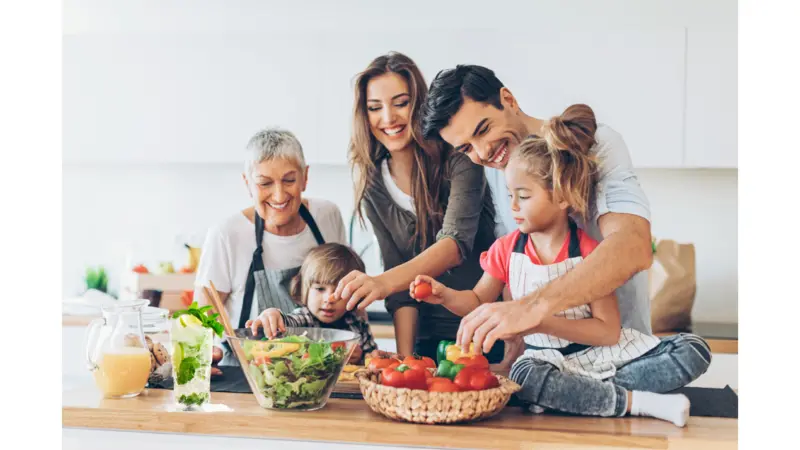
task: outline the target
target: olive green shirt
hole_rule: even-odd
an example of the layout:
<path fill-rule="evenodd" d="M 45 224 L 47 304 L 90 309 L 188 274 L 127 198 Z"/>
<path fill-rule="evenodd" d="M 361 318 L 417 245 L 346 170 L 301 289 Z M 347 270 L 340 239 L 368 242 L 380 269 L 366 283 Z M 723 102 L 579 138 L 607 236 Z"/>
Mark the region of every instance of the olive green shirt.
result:
<path fill-rule="evenodd" d="M 461 256 L 461 263 L 436 279 L 449 287 L 458 290 L 473 289 L 483 274 L 479 261 L 480 254 L 488 249 L 495 240 L 494 206 L 483 168 L 474 164 L 463 154 L 452 152 L 446 163 L 442 195 L 447 202 L 441 230 L 436 230 L 435 240 L 452 239 L 457 243 Z M 412 259 L 424 250 L 413 240 L 417 218 L 413 213 L 402 208 L 393 201 L 382 178 L 379 174 L 372 178 L 372 183 L 367 188 L 362 206 L 365 214 L 372 225 L 378 241 L 385 271 Z M 454 339 L 461 319 L 442 306 L 419 303 L 410 297 L 408 290 L 387 296 L 385 304 L 392 316 L 400 307 L 409 306 L 417 308 L 419 312 L 417 339 Z M 376 161 L 376 167 L 380 167 L 383 157 Z"/>

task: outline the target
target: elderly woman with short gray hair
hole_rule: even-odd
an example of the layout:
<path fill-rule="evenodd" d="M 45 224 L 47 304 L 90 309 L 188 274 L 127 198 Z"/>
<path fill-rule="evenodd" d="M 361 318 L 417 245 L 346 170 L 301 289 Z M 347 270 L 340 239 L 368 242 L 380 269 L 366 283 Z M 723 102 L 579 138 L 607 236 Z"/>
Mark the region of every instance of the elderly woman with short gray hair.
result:
<path fill-rule="evenodd" d="M 196 298 L 203 299 L 202 288 L 212 281 L 219 292 L 233 325 L 243 329 L 247 320 L 257 317 L 260 312 L 271 306 L 289 314 L 297 305 L 292 301 L 289 291 L 290 280 L 298 271 L 304 258 L 311 249 L 326 242 L 346 243 L 345 227 L 340 211 L 335 204 L 326 200 L 301 197 L 307 186 L 308 170 L 300 143 L 291 132 L 277 128 L 269 128 L 256 133 L 248 143 L 244 170 L 242 178 L 253 202 L 252 206 L 234 213 L 208 231 L 196 275 Z M 226 353 L 221 364 L 236 364 L 235 358 Z"/>

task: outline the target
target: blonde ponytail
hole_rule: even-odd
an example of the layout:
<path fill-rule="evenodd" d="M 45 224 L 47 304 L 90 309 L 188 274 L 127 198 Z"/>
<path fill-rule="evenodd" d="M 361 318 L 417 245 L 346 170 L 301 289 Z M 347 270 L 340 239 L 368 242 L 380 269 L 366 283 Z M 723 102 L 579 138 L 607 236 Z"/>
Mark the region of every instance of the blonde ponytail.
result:
<path fill-rule="evenodd" d="M 597 164 L 596 158 L 590 152 L 596 141 L 594 136 L 597 129 L 595 116 L 589 105 L 577 104 L 569 107 L 559 116 L 555 116 L 545 123 L 543 130 L 543 137 L 533 136 L 523 141 L 513 157 L 523 160 L 530 174 L 538 178 L 553 193 L 555 202 L 565 201 L 578 214 L 585 219 L 588 214 L 591 197 L 596 178 Z"/>

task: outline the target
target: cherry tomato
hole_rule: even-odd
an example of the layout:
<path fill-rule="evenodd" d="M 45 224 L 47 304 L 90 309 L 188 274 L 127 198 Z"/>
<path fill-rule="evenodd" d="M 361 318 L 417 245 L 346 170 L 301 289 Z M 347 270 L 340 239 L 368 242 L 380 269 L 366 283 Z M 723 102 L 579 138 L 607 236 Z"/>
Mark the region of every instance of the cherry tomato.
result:
<path fill-rule="evenodd" d="M 460 388 L 454 383 L 448 379 L 442 379 L 445 381 L 438 381 L 431 384 L 428 389 L 431 392 L 460 392 Z"/>
<path fill-rule="evenodd" d="M 343 342 L 333 342 L 331 345 L 331 346 L 334 351 L 339 348 L 345 348 L 345 343 Z"/>
<path fill-rule="evenodd" d="M 470 367 L 484 369 L 488 370 L 490 365 L 488 360 L 485 356 L 481 355 L 476 355 L 469 357 L 461 357 L 456 360 L 454 364 L 462 364 L 466 367 Z"/>
<path fill-rule="evenodd" d="M 499 382 L 496 376 L 489 372 L 478 372 L 473 374 L 470 380 L 470 387 L 474 390 L 484 390 L 497 387 L 499 386 Z"/>
<path fill-rule="evenodd" d="M 436 363 L 432 358 L 426 357 L 409 356 L 404 359 L 402 363 L 407 365 L 412 368 L 419 369 L 436 368 Z"/>
<path fill-rule="evenodd" d="M 383 369 L 381 373 L 381 384 L 388 386 L 394 387 L 398 388 L 405 387 L 405 381 L 404 372 L 399 372 L 393 367 L 388 367 Z"/>
<path fill-rule="evenodd" d="M 431 284 L 424 282 L 417 284 L 414 288 L 414 297 L 417 299 L 422 299 L 426 298 L 432 294 L 432 288 Z"/>

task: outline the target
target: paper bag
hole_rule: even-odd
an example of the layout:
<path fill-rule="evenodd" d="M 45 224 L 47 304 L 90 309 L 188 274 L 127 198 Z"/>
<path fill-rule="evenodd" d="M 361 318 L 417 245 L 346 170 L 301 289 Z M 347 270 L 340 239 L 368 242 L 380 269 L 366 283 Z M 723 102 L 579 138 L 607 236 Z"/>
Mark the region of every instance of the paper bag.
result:
<path fill-rule="evenodd" d="M 688 331 L 691 327 L 691 314 L 696 292 L 695 249 L 693 244 L 681 244 L 672 240 L 661 240 L 656 244 L 653 263 L 649 271 L 649 291 L 651 302 L 651 323 L 653 333 L 672 331 Z"/>

